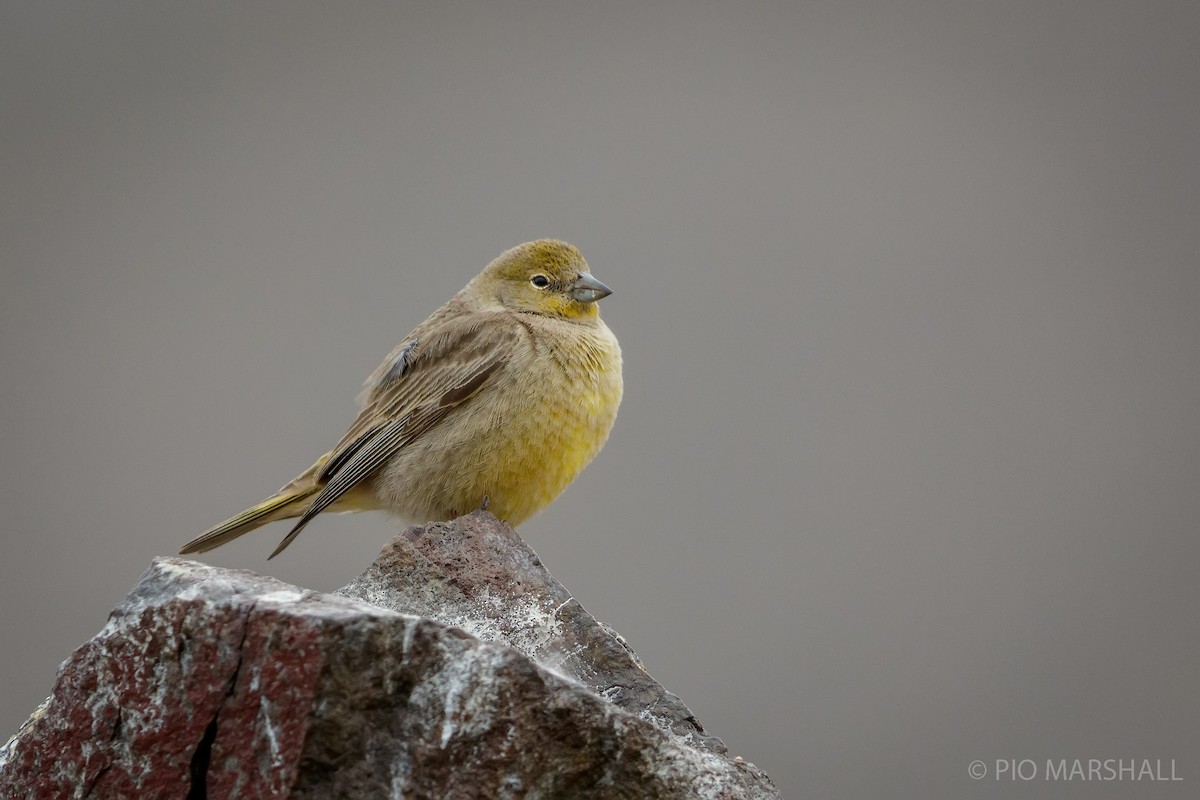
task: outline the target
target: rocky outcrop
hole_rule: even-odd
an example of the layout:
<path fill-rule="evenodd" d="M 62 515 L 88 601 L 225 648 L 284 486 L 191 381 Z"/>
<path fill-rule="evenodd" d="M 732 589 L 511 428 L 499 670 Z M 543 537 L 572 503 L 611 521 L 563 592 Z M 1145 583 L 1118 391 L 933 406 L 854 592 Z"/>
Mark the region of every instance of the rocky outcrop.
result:
<path fill-rule="evenodd" d="M 777 798 L 769 779 L 705 732 L 684 704 L 650 677 L 622 639 L 592 618 L 547 571 L 514 532 L 484 511 L 454 521 L 411 528 L 396 538 L 366 572 L 336 594 L 316 593 L 251 573 L 219 569 L 176 558 L 157 558 L 99 633 L 63 663 L 52 695 L 0 752 L 0 797 L 277 798 L 559 798 Z"/>

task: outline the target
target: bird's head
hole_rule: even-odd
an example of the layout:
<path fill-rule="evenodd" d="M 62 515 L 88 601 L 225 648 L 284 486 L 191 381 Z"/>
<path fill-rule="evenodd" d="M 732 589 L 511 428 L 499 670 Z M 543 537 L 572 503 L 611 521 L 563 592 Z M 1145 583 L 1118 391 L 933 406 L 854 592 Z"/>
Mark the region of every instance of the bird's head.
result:
<path fill-rule="evenodd" d="M 517 246 L 503 253 L 484 269 L 464 290 L 468 296 L 487 305 L 563 318 L 574 319 L 598 316 L 596 302 L 611 293 L 610 289 L 591 275 L 587 263 L 577 248 L 563 241 L 542 239 Z"/>

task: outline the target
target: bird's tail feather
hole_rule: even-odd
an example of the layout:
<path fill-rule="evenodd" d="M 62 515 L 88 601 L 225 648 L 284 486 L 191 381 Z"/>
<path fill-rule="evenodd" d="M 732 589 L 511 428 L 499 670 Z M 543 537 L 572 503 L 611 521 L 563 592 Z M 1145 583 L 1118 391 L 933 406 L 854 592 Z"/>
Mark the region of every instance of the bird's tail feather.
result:
<path fill-rule="evenodd" d="M 270 522 L 297 517 L 303 514 L 308 505 L 308 500 L 319 491 L 320 487 L 314 484 L 301 487 L 294 482 L 275 495 L 212 528 L 183 546 L 180 551 L 181 555 L 207 552 Z"/>

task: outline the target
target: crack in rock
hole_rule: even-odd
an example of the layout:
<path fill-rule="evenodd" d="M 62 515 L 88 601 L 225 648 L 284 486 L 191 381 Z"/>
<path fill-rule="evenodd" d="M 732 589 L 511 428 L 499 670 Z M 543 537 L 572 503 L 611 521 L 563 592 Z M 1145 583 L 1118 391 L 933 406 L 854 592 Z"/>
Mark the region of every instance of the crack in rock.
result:
<path fill-rule="evenodd" d="M 212 746 L 217 734 L 217 720 L 215 716 L 205 729 L 204 733 L 193 754 L 189 767 L 190 779 L 190 786 L 186 800 L 207 800 L 207 774 L 210 762 Z"/>

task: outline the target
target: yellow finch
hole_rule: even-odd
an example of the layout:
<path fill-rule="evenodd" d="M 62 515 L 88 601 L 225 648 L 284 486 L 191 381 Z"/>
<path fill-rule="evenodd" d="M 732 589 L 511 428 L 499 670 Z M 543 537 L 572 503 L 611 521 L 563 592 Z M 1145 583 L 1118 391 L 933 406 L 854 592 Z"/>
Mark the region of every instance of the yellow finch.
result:
<path fill-rule="evenodd" d="M 612 292 L 590 274 L 586 261 L 574 246 L 557 240 L 537 240 L 504 252 L 406 337 L 366 381 L 359 415 L 338 445 L 267 500 L 214 527 L 182 548 L 182 554 L 208 551 L 273 520 L 300 518 L 270 557 L 279 554 L 314 516 L 323 511 L 388 510 L 409 521 L 447 520 L 483 506 L 515 526 L 555 500 L 602 448 L 613 424 L 622 395 L 621 354 L 617 339 L 599 317 L 596 302 Z"/>

